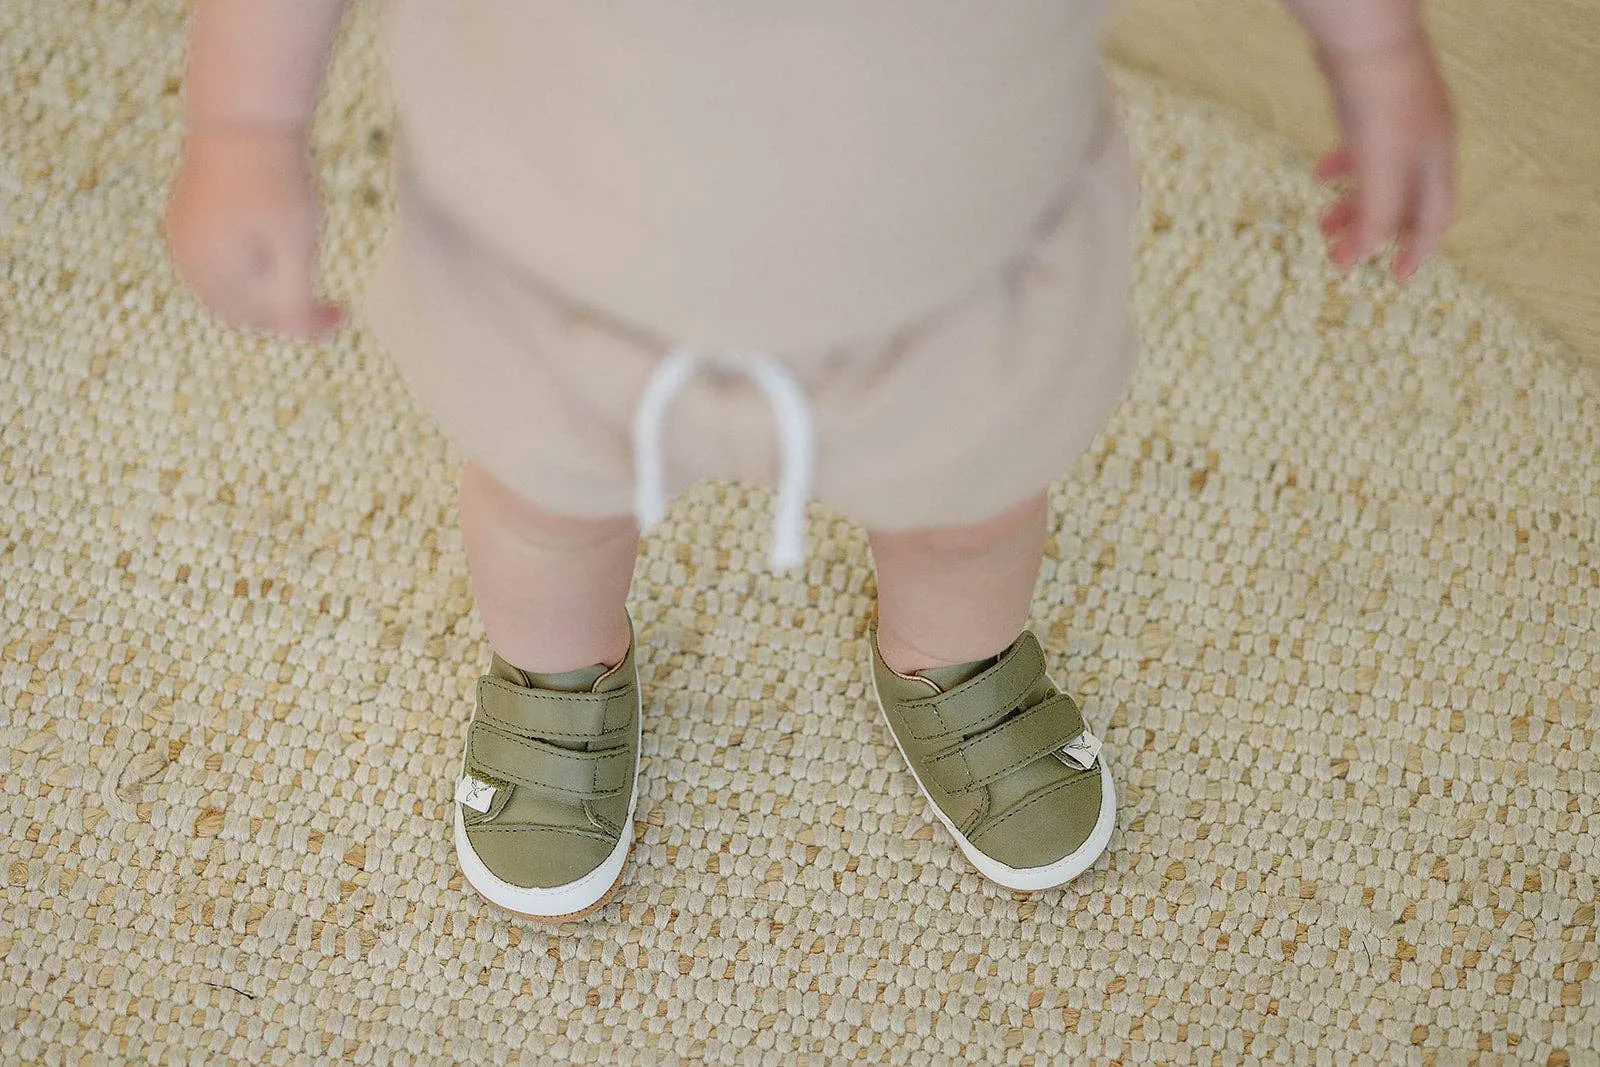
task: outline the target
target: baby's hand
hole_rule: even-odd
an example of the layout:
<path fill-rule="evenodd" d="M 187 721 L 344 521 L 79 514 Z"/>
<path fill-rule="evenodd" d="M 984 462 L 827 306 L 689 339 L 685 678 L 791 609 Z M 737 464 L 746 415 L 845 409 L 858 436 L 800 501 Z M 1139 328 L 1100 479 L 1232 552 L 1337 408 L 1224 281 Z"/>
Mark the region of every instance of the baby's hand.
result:
<path fill-rule="evenodd" d="M 1418 28 L 1416 33 L 1372 47 L 1336 48 L 1323 43 L 1318 56 L 1337 102 L 1343 143 L 1319 162 L 1315 174 L 1322 181 L 1348 181 L 1348 187 L 1322 217 L 1321 226 L 1334 262 L 1344 268 L 1371 258 L 1397 239 L 1399 246 L 1391 267 L 1396 280 L 1408 281 L 1438 246 L 1454 212 L 1454 126 L 1448 95 L 1425 34 Z"/>
<path fill-rule="evenodd" d="M 177 273 L 210 309 L 230 325 L 261 329 L 304 340 L 332 333 L 344 316 L 340 308 L 316 298 L 315 281 L 319 221 L 318 202 L 303 132 L 296 129 L 244 125 L 191 130 L 167 212 L 166 233 Z"/>

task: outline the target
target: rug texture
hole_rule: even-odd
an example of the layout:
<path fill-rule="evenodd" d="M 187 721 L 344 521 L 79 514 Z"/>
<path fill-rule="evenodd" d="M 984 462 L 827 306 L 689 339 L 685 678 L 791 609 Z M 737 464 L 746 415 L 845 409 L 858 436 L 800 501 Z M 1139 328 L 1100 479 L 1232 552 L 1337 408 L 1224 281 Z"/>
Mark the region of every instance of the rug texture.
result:
<path fill-rule="evenodd" d="M 1144 183 L 1136 293 L 1146 357 L 1126 406 L 1054 492 L 1048 555 L 1032 612 L 1054 675 L 1083 698 L 1123 789 L 1119 830 L 1101 863 L 1064 891 L 1015 897 L 980 880 L 932 819 L 870 702 L 865 635 L 875 593 L 862 531 L 816 509 L 809 568 L 786 578 L 764 570 L 769 499 L 733 485 L 705 485 L 681 499 L 645 548 L 634 588 L 646 706 L 638 846 L 617 898 L 589 922 L 556 931 L 498 915 L 463 888 L 446 825 L 473 682 L 488 658 L 453 521 L 455 458 L 359 332 L 315 348 L 274 343 L 219 329 L 173 283 L 157 225 L 177 150 L 184 2 L 0 1 L 0 922 L 0 1060 L 706 1062 L 1432 1061 L 1594 1062 L 1600 671 L 1600 379 L 1446 266 L 1401 292 L 1370 270 L 1339 277 L 1325 266 L 1314 227 L 1319 195 L 1288 150 L 1156 85 L 1119 77 Z M 356 296 L 386 225 L 389 125 L 368 5 L 360 5 L 330 86 L 319 138 L 329 201 L 327 281 L 338 296 Z"/>

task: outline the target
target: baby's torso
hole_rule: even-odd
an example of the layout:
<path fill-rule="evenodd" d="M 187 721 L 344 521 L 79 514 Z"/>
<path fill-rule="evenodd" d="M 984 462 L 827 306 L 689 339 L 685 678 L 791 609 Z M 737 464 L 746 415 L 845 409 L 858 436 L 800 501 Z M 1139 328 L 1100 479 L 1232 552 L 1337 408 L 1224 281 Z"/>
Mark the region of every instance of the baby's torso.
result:
<path fill-rule="evenodd" d="M 402 125 L 402 160 L 416 189 L 478 240 L 575 300 L 679 339 L 727 347 L 810 347 L 883 330 L 959 295 L 1014 255 L 1084 166 L 1109 108 L 1096 48 L 1110 0 L 750 0 L 691 3 L 631 0 L 390 0 L 388 29 Z"/>

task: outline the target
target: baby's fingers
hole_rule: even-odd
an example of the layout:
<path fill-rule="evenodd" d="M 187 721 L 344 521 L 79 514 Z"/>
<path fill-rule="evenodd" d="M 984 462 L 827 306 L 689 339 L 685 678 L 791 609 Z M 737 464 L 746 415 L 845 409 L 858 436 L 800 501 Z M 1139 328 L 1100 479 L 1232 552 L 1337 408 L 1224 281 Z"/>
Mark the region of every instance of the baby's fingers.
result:
<path fill-rule="evenodd" d="M 1342 266 L 1352 266 L 1369 258 L 1398 234 L 1406 204 L 1406 189 L 1403 175 L 1392 162 L 1398 153 L 1375 151 L 1357 159 L 1357 187 L 1355 193 L 1355 215 L 1349 236 L 1335 242 L 1331 254 L 1335 262 Z"/>
<path fill-rule="evenodd" d="M 1344 196 L 1338 200 L 1325 211 L 1320 221 L 1320 230 L 1324 237 L 1330 239 L 1340 236 L 1348 230 L 1356 216 L 1356 206 L 1353 196 Z"/>
<path fill-rule="evenodd" d="M 312 332 L 315 337 L 325 336 L 335 331 L 344 324 L 346 312 L 342 306 L 330 302 L 319 301 L 314 310 L 312 324 Z"/>
<path fill-rule="evenodd" d="M 1424 262 L 1436 253 L 1454 214 L 1455 194 L 1451 167 L 1448 161 L 1435 158 L 1425 163 L 1419 172 L 1406 234 L 1393 266 L 1394 277 L 1400 281 L 1409 281 Z"/>
<path fill-rule="evenodd" d="M 1336 182 L 1349 177 L 1353 170 L 1352 156 L 1346 147 L 1341 146 L 1324 155 L 1315 166 L 1313 174 L 1317 181 L 1327 183 Z"/>

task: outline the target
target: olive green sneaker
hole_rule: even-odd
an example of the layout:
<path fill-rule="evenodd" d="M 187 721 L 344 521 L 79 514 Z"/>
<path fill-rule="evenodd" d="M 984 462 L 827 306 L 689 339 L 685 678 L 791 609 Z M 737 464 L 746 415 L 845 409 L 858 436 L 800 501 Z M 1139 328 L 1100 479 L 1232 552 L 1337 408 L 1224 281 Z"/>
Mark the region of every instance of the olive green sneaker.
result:
<path fill-rule="evenodd" d="M 557 675 L 532 675 L 494 657 L 489 675 L 480 680 L 455 802 L 455 846 L 467 882 L 489 902 L 533 920 L 557 922 L 580 918 L 601 907 L 618 887 L 632 840 L 641 721 L 641 702 L 632 642 L 625 659 L 613 669 L 597 666 Z"/>
<path fill-rule="evenodd" d="M 1088 869 L 1107 847 L 1115 822 L 1115 790 L 1097 739 L 1084 723 L 1079 706 L 1047 677 L 1042 649 L 1032 632 L 1025 632 L 997 658 L 905 676 L 891 669 L 881 657 L 875 628 L 871 634 L 875 691 L 886 722 L 919 787 L 964 854 L 985 877 L 1010 890 L 1034 891 L 1063 885 Z"/>

